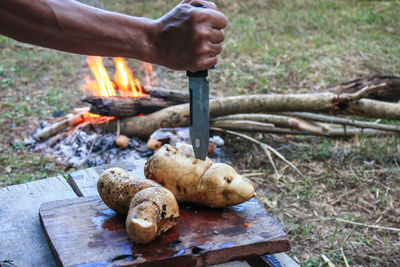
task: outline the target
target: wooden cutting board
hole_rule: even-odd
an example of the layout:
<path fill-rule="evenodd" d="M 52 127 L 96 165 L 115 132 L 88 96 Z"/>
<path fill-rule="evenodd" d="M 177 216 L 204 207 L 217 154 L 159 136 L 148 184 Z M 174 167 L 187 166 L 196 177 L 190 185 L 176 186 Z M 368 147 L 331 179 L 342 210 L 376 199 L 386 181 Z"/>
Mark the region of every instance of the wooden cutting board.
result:
<path fill-rule="evenodd" d="M 280 224 L 254 199 L 239 205 L 219 209 L 215 209 L 193 204 L 180 204 L 180 215 L 176 226 L 147 245 L 137 245 L 131 241 L 125 230 L 125 217 L 117 214 L 107 207 L 98 196 L 91 196 L 74 199 L 48 202 L 41 205 L 39 213 L 42 226 L 58 263 L 63 266 L 89 267 L 94 266 L 180 266 L 201 266 L 220 263 L 252 256 L 283 252 L 290 249 L 288 239 Z"/>

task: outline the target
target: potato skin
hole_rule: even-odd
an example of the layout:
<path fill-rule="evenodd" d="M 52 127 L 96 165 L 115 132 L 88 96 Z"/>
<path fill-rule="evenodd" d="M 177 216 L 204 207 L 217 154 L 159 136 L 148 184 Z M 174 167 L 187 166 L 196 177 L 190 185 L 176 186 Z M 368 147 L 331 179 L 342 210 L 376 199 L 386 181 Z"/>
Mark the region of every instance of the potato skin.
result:
<path fill-rule="evenodd" d="M 146 244 L 150 242 L 156 238 L 159 234 L 157 224 L 157 220 L 159 211 L 158 207 L 151 201 L 147 201 L 137 206 L 133 206 L 129 211 L 126 220 L 126 229 L 128 234 L 132 239 L 134 241 L 139 244 Z"/>
<path fill-rule="evenodd" d="M 205 161 L 194 158 L 194 153 L 190 146 L 181 144 L 174 147 L 168 144 L 166 144 L 157 151 L 147 162 L 144 170 L 146 178 L 153 180 L 170 190 L 174 195 L 178 202 L 185 201 L 196 202 L 199 198 L 198 185 L 201 177 L 205 171 L 212 165 L 212 161 L 207 157 Z"/>
<path fill-rule="evenodd" d="M 171 191 L 179 202 L 193 202 L 212 207 L 220 207 L 239 204 L 251 199 L 255 194 L 255 189 L 253 184 L 246 178 L 239 175 L 231 166 L 221 163 L 213 163 L 208 157 L 205 161 L 194 158 L 194 154 L 191 146 L 181 144 L 174 148 L 169 145 L 165 145 L 158 150 L 147 162 L 145 166 L 145 172 L 146 178 L 154 180 Z"/>
<path fill-rule="evenodd" d="M 165 232 L 176 224 L 176 219 L 179 215 L 179 209 L 178 204 L 173 194 L 168 189 L 161 187 L 152 187 L 144 189 L 137 193 L 131 201 L 127 218 L 126 219 L 126 228 L 129 235 L 136 243 L 143 244 L 147 244 L 156 238 L 156 237 Z"/>
<path fill-rule="evenodd" d="M 120 168 L 109 168 L 102 173 L 99 178 L 97 184 L 97 189 L 101 198 L 108 207 L 119 213 L 123 214 L 127 214 L 129 206 L 131 200 L 140 190 L 151 187 L 159 187 L 160 185 L 153 181 L 146 179 L 141 178 L 137 178 L 130 176 L 128 172 Z"/>
<path fill-rule="evenodd" d="M 199 185 L 199 194 L 201 198 L 201 203 L 211 207 L 220 207 L 239 204 L 251 199 L 255 194 L 255 189 L 250 180 L 240 175 L 229 165 L 222 163 L 215 163 L 208 169 L 206 171 L 203 176 Z"/>

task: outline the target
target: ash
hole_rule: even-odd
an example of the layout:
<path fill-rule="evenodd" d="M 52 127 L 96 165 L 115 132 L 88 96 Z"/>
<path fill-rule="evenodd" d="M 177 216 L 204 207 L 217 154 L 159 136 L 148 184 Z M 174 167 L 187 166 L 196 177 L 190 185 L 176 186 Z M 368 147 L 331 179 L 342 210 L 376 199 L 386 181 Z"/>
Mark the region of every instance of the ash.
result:
<path fill-rule="evenodd" d="M 148 159 L 154 152 L 147 148 L 146 143 L 137 138 L 129 138 L 129 143 L 127 149 L 119 149 L 115 144 L 116 135 L 111 133 L 99 134 L 93 131 L 78 130 L 71 136 L 64 136 L 55 141 L 54 137 L 44 141 L 38 142 L 31 140 L 26 140 L 25 143 L 29 145 L 32 151 L 43 153 L 48 157 L 52 157 L 58 162 L 71 168 L 84 167 L 90 167 L 126 160 Z"/>
<path fill-rule="evenodd" d="M 41 153 L 68 168 L 84 168 L 128 160 L 148 159 L 155 153 L 147 147 L 147 142 L 134 137 L 129 137 L 129 141 L 128 146 L 124 149 L 118 148 L 115 144 L 116 133 L 109 133 L 99 134 L 93 130 L 87 129 L 78 129 L 73 134 L 60 137 L 58 136 L 42 141 L 37 141 L 32 138 L 24 140 L 30 151 Z M 231 161 L 223 150 L 223 140 L 219 137 L 214 136 L 209 140 L 212 141 L 219 138 L 220 141 L 212 154 L 207 156 L 215 162 L 223 162 L 231 165 Z"/>

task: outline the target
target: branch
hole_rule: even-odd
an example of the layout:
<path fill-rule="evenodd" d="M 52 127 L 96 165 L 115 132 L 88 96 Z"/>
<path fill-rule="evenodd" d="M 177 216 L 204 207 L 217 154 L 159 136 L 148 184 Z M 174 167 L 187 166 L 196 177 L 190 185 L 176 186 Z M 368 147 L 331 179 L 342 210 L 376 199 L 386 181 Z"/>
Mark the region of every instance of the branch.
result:
<path fill-rule="evenodd" d="M 295 165 L 294 165 L 289 161 L 282 155 L 280 153 L 270 146 L 255 139 L 246 135 L 236 132 L 228 130 L 219 129 L 219 128 L 212 127 L 210 130 L 218 131 L 227 133 L 241 137 L 256 144 L 260 146 L 263 151 L 270 157 L 269 152 L 270 151 L 273 153 L 283 161 L 293 168 L 302 176 L 304 175 L 299 171 Z M 277 173 L 276 167 L 274 167 L 274 168 Z M 269 159 L 272 160 L 272 159 L 273 158 Z"/>
<path fill-rule="evenodd" d="M 345 99 L 338 98 L 337 95 L 330 93 L 322 93 L 318 94 L 258 95 L 235 96 L 220 98 L 210 100 L 210 117 L 213 118 L 234 114 L 247 113 L 272 113 L 294 111 L 322 113 L 334 113 L 352 115 L 361 115 L 367 117 L 372 117 L 386 119 L 400 119 L 400 104 L 390 103 L 366 99 L 362 99 L 349 102 Z M 163 109 L 146 116 L 126 118 L 121 121 L 121 133 L 130 136 L 135 136 L 147 139 L 157 128 L 170 128 L 188 126 L 190 117 L 189 114 L 189 104 L 183 104 Z M 115 127 L 115 123 L 111 123 L 111 126 Z"/>
<path fill-rule="evenodd" d="M 351 119 L 337 117 L 319 114 L 294 112 L 286 112 L 280 114 L 284 115 L 293 116 L 316 121 L 330 123 L 346 125 L 350 125 L 362 128 L 367 128 L 374 129 L 383 130 L 387 131 L 400 132 L 400 126 L 394 125 L 382 124 L 373 122 L 369 122 Z"/>
<path fill-rule="evenodd" d="M 390 227 L 381 226 L 377 225 L 372 225 L 356 222 L 351 221 L 349 220 L 338 218 L 336 218 L 337 221 L 354 225 L 367 227 L 368 228 L 372 228 L 376 229 L 385 230 L 391 231 L 400 232 L 400 228 Z"/>
<path fill-rule="evenodd" d="M 227 125 L 229 127 L 220 126 L 216 126 L 221 124 L 222 122 L 239 120 L 254 121 L 261 123 L 269 123 L 279 127 L 288 128 L 293 128 L 299 130 L 303 130 L 312 132 L 317 134 L 324 135 L 329 130 L 325 127 L 316 123 L 310 122 L 296 118 L 281 115 L 263 114 L 237 114 L 233 115 L 230 115 L 216 118 L 211 120 L 213 126 L 217 127 L 226 128 L 231 128 Z"/>

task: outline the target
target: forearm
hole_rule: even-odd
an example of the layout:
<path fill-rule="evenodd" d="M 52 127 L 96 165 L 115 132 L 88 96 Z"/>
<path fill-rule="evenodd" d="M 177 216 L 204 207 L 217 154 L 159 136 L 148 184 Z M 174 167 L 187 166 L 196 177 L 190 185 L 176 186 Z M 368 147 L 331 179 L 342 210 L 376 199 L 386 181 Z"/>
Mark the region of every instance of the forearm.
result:
<path fill-rule="evenodd" d="M 0 33 L 20 41 L 68 52 L 91 55 L 132 57 L 141 60 L 155 63 L 154 49 L 152 40 L 154 32 L 155 22 L 146 18 L 140 18 L 107 11 L 91 7 L 72 0 L 59 1 L 55 0 L 2 0 L 0 4 Z"/>

